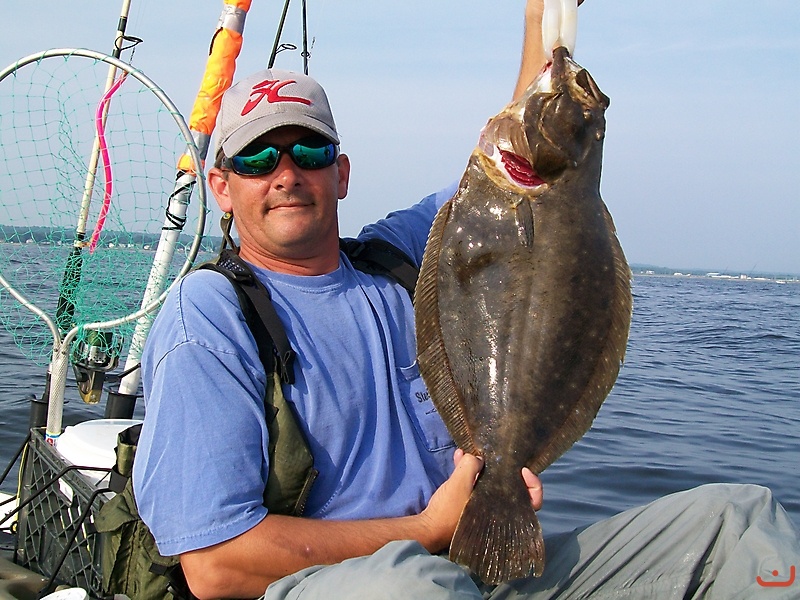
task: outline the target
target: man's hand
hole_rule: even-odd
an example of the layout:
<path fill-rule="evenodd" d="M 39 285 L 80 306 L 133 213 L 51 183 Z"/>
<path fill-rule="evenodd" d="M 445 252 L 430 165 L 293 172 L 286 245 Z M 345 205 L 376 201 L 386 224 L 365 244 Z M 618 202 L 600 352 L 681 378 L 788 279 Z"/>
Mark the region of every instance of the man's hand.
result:
<path fill-rule="evenodd" d="M 526 4 L 525 13 L 526 25 L 531 26 L 537 25 L 541 27 L 542 18 L 544 10 L 544 0 L 528 0 Z"/>
<path fill-rule="evenodd" d="M 545 0 L 527 0 L 525 11 L 525 31 L 523 43 L 520 71 L 512 100 L 520 98 L 529 85 L 541 71 L 547 61 L 547 52 L 543 46 L 542 31 L 542 24 Z M 584 0 L 578 0 L 579 7 Z"/>
<path fill-rule="evenodd" d="M 426 522 L 436 540 L 434 551 L 439 551 L 449 546 L 462 511 L 470 496 L 484 463 L 482 459 L 458 449 L 454 453 L 455 469 L 448 480 L 444 482 L 431 498 L 427 506 L 420 515 Z M 543 491 L 540 479 L 526 467 L 520 472 L 529 494 L 534 510 L 540 510 L 543 504 Z"/>
<path fill-rule="evenodd" d="M 457 449 L 454 454 L 455 470 L 448 479 L 438 489 L 431 498 L 427 506 L 420 515 L 425 521 L 436 541 L 435 547 L 429 551 L 437 552 L 448 547 L 452 539 L 455 529 L 464 507 L 470 496 L 478 476 L 483 467 L 483 461 L 473 455 L 464 453 L 461 449 Z"/>

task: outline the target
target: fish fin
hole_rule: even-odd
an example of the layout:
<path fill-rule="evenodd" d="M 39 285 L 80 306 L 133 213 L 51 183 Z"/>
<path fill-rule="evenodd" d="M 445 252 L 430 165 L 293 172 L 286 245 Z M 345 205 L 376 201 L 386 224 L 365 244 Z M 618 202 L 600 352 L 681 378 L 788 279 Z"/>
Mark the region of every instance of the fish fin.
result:
<path fill-rule="evenodd" d="M 534 233 L 534 221 L 531 203 L 527 198 L 522 197 L 515 208 L 515 215 L 519 239 L 521 244 L 528 248 L 533 245 Z"/>
<path fill-rule="evenodd" d="M 481 486 L 477 485 L 460 518 L 450 548 L 450 560 L 467 567 L 485 583 L 493 585 L 521 578 L 542 575 L 545 563 L 545 547 L 540 524 L 534 510 L 527 499 L 521 502 L 501 502 L 492 494 L 481 490 Z"/>
<path fill-rule="evenodd" d="M 477 450 L 465 415 L 464 402 L 456 385 L 442 335 L 439 309 L 438 266 L 444 229 L 449 220 L 452 204 L 452 198 L 441 207 L 434 220 L 429 236 L 422 262 L 415 292 L 415 310 L 419 368 L 435 406 L 458 447 L 469 453 L 475 454 Z"/>

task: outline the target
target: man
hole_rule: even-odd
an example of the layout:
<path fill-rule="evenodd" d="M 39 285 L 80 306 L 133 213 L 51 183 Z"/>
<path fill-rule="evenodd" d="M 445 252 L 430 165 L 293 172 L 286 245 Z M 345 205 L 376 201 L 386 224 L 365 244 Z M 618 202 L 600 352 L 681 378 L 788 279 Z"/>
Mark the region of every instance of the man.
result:
<path fill-rule="evenodd" d="M 268 379 L 231 283 L 217 273 L 201 270 L 185 278 L 168 298 L 153 327 L 143 360 L 146 415 L 133 476 L 139 511 L 151 529 L 163 555 L 178 555 L 191 590 L 200 598 L 257 597 L 270 585 L 266 598 L 393 598 L 479 598 L 483 592 L 505 597 L 552 592 L 568 585 L 578 593 L 617 583 L 613 576 L 590 579 L 582 552 L 599 538 L 614 552 L 598 551 L 604 569 L 627 547 L 625 566 L 613 567 L 628 588 L 634 571 L 654 597 L 666 597 L 667 591 L 709 585 L 700 575 L 724 565 L 722 551 L 709 558 L 710 538 L 686 545 L 697 554 L 688 563 L 684 546 L 653 559 L 655 533 L 646 530 L 651 515 L 665 512 L 659 507 L 599 524 L 592 531 L 547 544 L 551 559 L 544 578 L 492 589 L 480 588 L 463 569 L 436 555 L 448 547 L 460 514 L 483 463 L 456 449 L 428 399 L 416 365 L 413 308 L 407 291 L 388 278 L 360 273 L 339 250 L 337 204 L 347 194 L 350 162 L 338 149 L 338 136 L 325 93 L 315 81 L 301 75 L 274 70 L 260 72 L 237 83 L 226 93 L 220 115 L 216 161 L 207 182 L 222 210 L 233 215 L 239 237 L 240 253 L 267 288 L 296 355 L 293 384 L 283 386 L 319 470 L 302 518 L 272 513 L 263 506 L 269 454 L 263 402 Z M 750 512 L 742 531 L 756 521 L 771 531 L 785 517 L 761 491 L 727 488 L 672 501 L 673 531 L 691 531 L 735 502 Z M 433 217 L 452 189 L 365 228 L 360 237 L 388 240 L 419 264 Z M 517 96 L 526 88 L 544 62 L 540 38 L 542 1 L 527 1 L 526 34 Z M 543 503 L 540 480 L 525 469 L 522 475 L 536 509 Z M 738 533 L 721 525 L 715 529 L 735 541 Z M 635 559 L 640 550 L 649 550 L 650 562 Z M 702 504 L 690 521 L 687 506 Z M 663 565 L 680 563 L 673 577 Z M 780 548 L 796 548 L 796 537 Z"/>

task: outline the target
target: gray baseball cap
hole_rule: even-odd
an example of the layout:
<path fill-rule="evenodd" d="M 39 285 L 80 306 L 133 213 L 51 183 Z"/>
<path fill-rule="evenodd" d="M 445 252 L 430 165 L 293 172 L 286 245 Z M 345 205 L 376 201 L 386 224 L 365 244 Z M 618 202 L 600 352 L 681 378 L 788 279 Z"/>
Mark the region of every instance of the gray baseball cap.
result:
<path fill-rule="evenodd" d="M 253 141 L 265 133 L 279 127 L 290 125 L 301 126 L 318 133 L 339 145 L 339 140 L 327 97 L 322 87 L 312 78 L 302 74 L 275 69 L 258 71 L 232 86 L 224 93 L 217 123 L 218 131 L 216 154 L 223 150 L 226 157 L 233 157 Z"/>

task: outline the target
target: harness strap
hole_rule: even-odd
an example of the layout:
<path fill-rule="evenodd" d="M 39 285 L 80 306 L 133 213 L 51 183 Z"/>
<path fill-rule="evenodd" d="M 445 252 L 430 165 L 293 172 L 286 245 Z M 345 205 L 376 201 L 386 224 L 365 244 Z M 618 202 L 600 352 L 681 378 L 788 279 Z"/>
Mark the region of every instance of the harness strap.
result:
<path fill-rule="evenodd" d="M 363 272 L 374 275 L 384 275 L 394 280 L 407 290 L 413 301 L 419 270 L 408 256 L 398 248 L 389 242 L 379 239 L 373 239 L 362 241 L 352 238 L 342 238 L 340 242 L 340 247 L 349 258 L 354 267 Z"/>
<path fill-rule="evenodd" d="M 272 513 L 298 516 L 302 515 L 314 481 L 318 474 L 305 436 L 298 424 L 293 408 L 283 394 L 281 383 L 294 384 L 292 366 L 295 353 L 291 348 L 284 328 L 275 310 L 267 289 L 256 277 L 251 268 L 232 250 L 222 250 L 216 264 L 206 264 L 201 267 L 214 270 L 226 276 L 234 287 L 248 326 L 258 346 L 259 356 L 265 368 L 267 383 L 264 397 L 265 415 L 269 436 L 269 474 L 264 492 L 264 504 Z"/>
<path fill-rule="evenodd" d="M 142 423 L 127 428 L 118 434 L 118 441 L 115 448 L 116 460 L 110 473 L 110 478 L 108 487 L 113 491 L 118 494 L 122 492 L 127 484 L 131 476 L 135 454 L 142 428 Z"/>
<path fill-rule="evenodd" d="M 268 289 L 259 281 L 250 268 L 235 252 L 229 249 L 223 249 L 216 263 L 208 263 L 198 266 L 220 272 L 233 282 L 243 308 L 249 306 L 261 319 L 247 319 L 250 326 L 254 325 L 259 329 L 263 326 L 268 336 L 266 340 L 259 330 L 252 332 L 259 346 L 259 354 L 268 373 L 277 359 L 277 368 L 281 381 L 290 385 L 294 383 L 293 363 L 296 353 L 291 347 L 283 325 L 272 303 Z M 245 298 L 241 297 L 240 292 L 244 292 Z"/>

